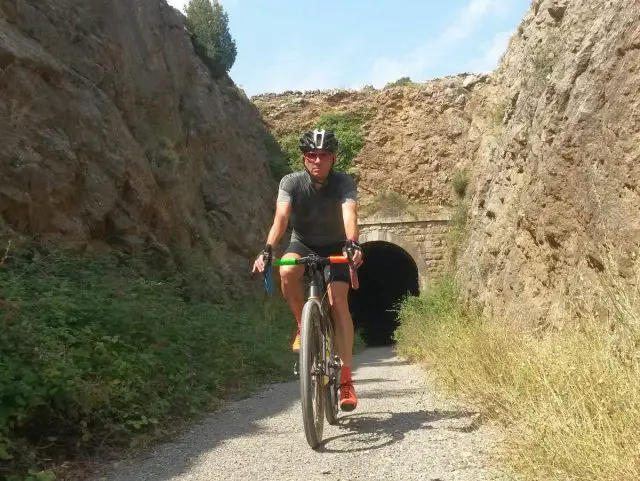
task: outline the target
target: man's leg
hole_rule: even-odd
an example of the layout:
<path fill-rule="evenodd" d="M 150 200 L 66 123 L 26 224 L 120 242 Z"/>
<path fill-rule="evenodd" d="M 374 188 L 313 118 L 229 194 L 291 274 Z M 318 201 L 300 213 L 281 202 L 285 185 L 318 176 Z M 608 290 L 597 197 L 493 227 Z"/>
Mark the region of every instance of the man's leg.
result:
<path fill-rule="evenodd" d="M 357 405 L 357 399 L 353 385 L 351 369 L 352 363 L 352 354 L 354 338 L 354 331 L 352 318 L 349 310 L 348 301 L 349 283 L 340 281 L 332 281 L 329 286 L 329 298 L 331 306 L 332 314 L 335 324 L 337 346 L 340 357 L 343 363 L 341 374 L 340 405 L 341 409 L 345 411 L 351 411 L 355 409 Z"/>
<path fill-rule="evenodd" d="M 283 296 L 285 297 L 297 323 L 297 332 L 293 342 L 292 350 L 299 351 L 299 337 L 301 325 L 301 317 L 304 304 L 304 288 L 302 282 L 302 277 L 304 273 L 304 266 L 280 266 L 281 285 Z M 299 258 L 302 256 L 296 253 L 288 252 L 281 258 L 286 259 L 292 259 Z"/>
<path fill-rule="evenodd" d="M 352 353 L 354 338 L 354 330 L 352 318 L 349 310 L 348 301 L 349 284 L 345 282 L 335 281 L 330 283 L 329 288 L 329 298 L 333 317 L 335 324 L 338 351 L 341 359 L 344 365 L 350 368 L 352 363 Z"/>

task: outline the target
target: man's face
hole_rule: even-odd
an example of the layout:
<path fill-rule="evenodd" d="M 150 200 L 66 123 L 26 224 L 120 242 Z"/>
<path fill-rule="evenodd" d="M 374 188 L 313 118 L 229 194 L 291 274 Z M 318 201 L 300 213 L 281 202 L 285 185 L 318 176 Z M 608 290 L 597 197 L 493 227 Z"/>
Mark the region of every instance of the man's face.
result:
<path fill-rule="evenodd" d="M 336 157 L 334 153 L 322 150 L 315 150 L 317 151 L 305 152 L 304 155 L 304 162 L 306 167 L 314 179 L 324 179 L 328 176 Z"/>

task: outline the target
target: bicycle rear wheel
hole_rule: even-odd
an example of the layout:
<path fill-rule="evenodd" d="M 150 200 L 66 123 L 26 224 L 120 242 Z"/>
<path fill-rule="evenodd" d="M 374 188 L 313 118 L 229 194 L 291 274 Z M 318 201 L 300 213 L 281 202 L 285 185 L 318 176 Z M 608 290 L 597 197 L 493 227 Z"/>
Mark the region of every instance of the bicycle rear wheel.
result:
<path fill-rule="evenodd" d="M 319 305 L 314 301 L 307 301 L 304 306 L 302 314 L 300 357 L 300 380 L 303 421 L 306 439 L 311 448 L 316 448 L 322 439 L 324 416 L 324 388 L 322 368 L 323 348 L 323 338 L 320 327 L 321 315 Z"/>

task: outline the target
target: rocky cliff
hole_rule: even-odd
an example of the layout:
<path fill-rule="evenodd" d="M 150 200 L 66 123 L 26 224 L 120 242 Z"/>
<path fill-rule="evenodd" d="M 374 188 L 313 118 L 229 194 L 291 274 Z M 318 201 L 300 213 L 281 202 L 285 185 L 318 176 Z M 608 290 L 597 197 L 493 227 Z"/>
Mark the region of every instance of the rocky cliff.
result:
<path fill-rule="evenodd" d="M 264 143 L 265 131 L 258 112 L 227 76 L 214 80 L 195 53 L 182 14 L 161 0 L 117 1 L 79 0 L 0 0 L 0 228 L 8 237 L 27 236 L 44 242 L 91 250 L 102 250 L 116 246 L 134 251 L 150 247 L 168 257 L 197 252 L 204 253 L 224 282 L 225 291 L 236 292 L 245 282 L 250 258 L 262 243 L 273 203 L 274 184 L 267 167 Z"/>
<path fill-rule="evenodd" d="M 308 128 L 324 113 L 365 112 L 365 121 L 363 125 L 365 145 L 355 160 L 356 172 L 363 203 L 367 206 L 381 191 L 388 190 L 396 192 L 413 203 L 421 204 L 429 210 L 445 210 L 452 205 L 454 198 L 451 183 L 455 170 L 464 168 L 479 146 L 482 131 L 473 122 L 473 112 L 478 108 L 471 99 L 472 92 L 485 82 L 486 78 L 463 74 L 422 84 L 380 90 L 309 92 L 296 92 L 255 96 L 252 100 L 262 113 L 265 120 L 275 133 L 280 136 Z"/>
<path fill-rule="evenodd" d="M 459 275 L 467 286 L 471 298 L 479 299 L 496 314 L 529 318 L 542 322 L 552 322 L 565 316 L 580 304 L 597 285 L 603 272 L 611 266 L 614 277 L 607 280 L 621 285 L 638 281 L 628 277 L 640 244 L 640 79 L 640 5 L 637 1 L 536 0 L 511 41 L 505 58 L 493 76 L 496 87 L 490 100 L 500 119 L 493 135 L 486 135 L 473 164 L 474 175 L 470 237 L 459 267 Z"/>
<path fill-rule="evenodd" d="M 462 75 L 409 86 L 356 92 L 291 92 L 279 95 L 265 95 L 252 99 L 276 134 L 284 134 L 312 124 L 322 112 L 364 109 L 370 113 L 364 127 L 366 143 L 355 162 L 364 204 L 387 188 L 430 210 L 450 210 L 456 201 L 452 183 L 456 170 L 469 170 L 467 235 L 456 269 L 467 299 L 478 303 L 491 315 L 523 318 L 534 323 L 552 322 L 569 314 L 596 289 L 609 265 L 615 265 L 614 278 L 607 276 L 608 283 L 632 283 L 627 268 L 634 260 L 640 246 L 640 76 L 640 4 L 632 0 L 536 0 L 513 36 L 498 69 L 489 76 Z"/>

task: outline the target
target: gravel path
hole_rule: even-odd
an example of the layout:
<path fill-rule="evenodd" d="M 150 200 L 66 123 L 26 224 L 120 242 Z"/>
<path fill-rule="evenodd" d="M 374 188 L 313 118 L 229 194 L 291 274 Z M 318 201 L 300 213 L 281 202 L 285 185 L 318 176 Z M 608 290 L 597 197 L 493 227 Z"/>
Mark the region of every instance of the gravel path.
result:
<path fill-rule="evenodd" d="M 252 398 L 231 404 L 224 410 L 211 416 L 174 442 L 156 447 L 145 459 L 122 463 L 100 480 L 117 481 L 306 480 L 388 480 L 455 481 L 506 480 L 510 478 L 490 468 L 487 453 L 496 441 L 495 432 L 478 422 L 476 413 L 465 410 L 435 395 L 428 377 L 417 367 L 406 363 L 395 356 L 390 348 L 367 349 L 357 360 L 354 376 L 359 402 L 358 410 L 342 415 L 338 426 L 325 425 L 323 446 L 316 453 L 308 447 L 303 433 L 298 382 L 273 385 Z"/>

